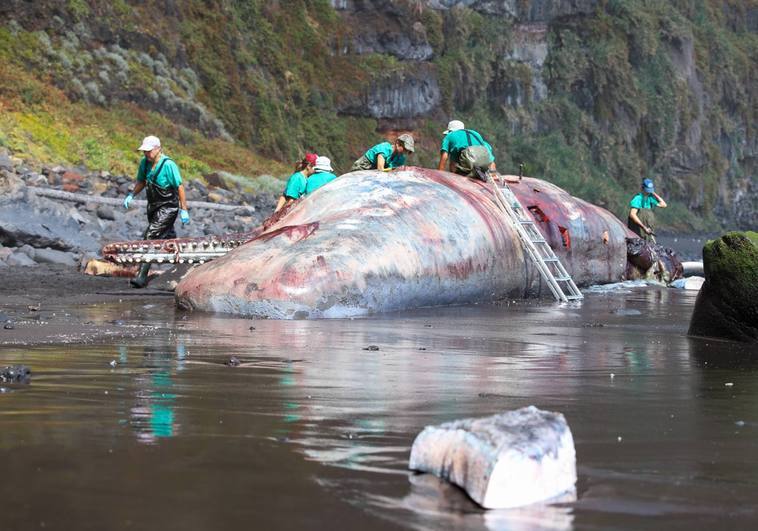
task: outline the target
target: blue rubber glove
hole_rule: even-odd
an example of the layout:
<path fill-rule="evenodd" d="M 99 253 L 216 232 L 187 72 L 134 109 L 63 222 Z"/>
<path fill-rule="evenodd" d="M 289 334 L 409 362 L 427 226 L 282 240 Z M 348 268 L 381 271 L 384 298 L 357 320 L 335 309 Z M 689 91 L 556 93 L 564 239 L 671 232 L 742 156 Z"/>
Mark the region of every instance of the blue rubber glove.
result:
<path fill-rule="evenodd" d="M 125 198 L 123 204 L 123 205 L 125 209 L 129 209 L 131 203 L 134 197 L 132 193 L 129 193 Z"/>
<path fill-rule="evenodd" d="M 190 221 L 190 216 L 188 211 L 183 209 L 180 209 L 179 213 L 182 224 L 188 224 Z"/>

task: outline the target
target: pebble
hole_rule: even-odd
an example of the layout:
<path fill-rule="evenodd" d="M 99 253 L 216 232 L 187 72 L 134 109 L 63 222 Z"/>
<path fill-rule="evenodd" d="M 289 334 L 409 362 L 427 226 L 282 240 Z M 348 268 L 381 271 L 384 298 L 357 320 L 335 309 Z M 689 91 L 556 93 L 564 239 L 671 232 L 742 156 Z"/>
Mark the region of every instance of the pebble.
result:
<path fill-rule="evenodd" d="M 117 361 L 114 359 L 109 362 L 109 365 L 112 367 L 116 367 L 117 365 Z"/>
<path fill-rule="evenodd" d="M 379 346 L 375 345 L 370 345 L 368 346 L 363 348 L 363 350 L 370 351 L 378 351 L 380 350 Z"/>
<path fill-rule="evenodd" d="M 236 357 L 232 355 L 225 363 L 225 365 L 235 367 L 241 365 L 241 361 Z"/>
<path fill-rule="evenodd" d="M 9 322 L 4 325 L 4 329 L 8 330 L 12 330 L 16 328 L 15 327 L 13 323 L 12 323 Z"/>
<path fill-rule="evenodd" d="M 734 385 L 734 383 L 732 382 L 727 382 L 726 384 L 725 382 L 725 387 L 733 387 Z"/>

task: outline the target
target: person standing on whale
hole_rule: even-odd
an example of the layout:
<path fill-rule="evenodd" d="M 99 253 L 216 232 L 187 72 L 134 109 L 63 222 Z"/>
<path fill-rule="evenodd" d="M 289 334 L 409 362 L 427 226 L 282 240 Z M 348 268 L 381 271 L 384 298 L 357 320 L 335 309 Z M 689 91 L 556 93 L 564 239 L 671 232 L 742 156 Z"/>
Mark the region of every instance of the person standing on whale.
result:
<path fill-rule="evenodd" d="M 183 224 L 189 223 L 190 219 L 187 202 L 180 172 L 175 162 L 163 153 L 159 138 L 155 136 L 146 136 L 138 149 L 144 155 L 139 166 L 134 189 L 124 199 L 123 206 L 128 209 L 134 197 L 146 188 L 148 226 L 143 235 L 144 240 L 176 238 L 174 224 L 178 214 Z M 129 282 L 136 288 L 144 288 L 148 283 L 147 277 L 151 264 L 143 262 L 137 276 Z"/>
<path fill-rule="evenodd" d="M 630 202 L 630 211 L 628 216 L 627 227 L 641 238 L 652 243 L 656 243 L 655 236 L 655 221 L 654 208 L 666 208 L 667 204 L 660 195 L 655 192 L 653 180 L 645 177 L 642 182 L 641 188 L 641 192 L 635 195 Z"/>

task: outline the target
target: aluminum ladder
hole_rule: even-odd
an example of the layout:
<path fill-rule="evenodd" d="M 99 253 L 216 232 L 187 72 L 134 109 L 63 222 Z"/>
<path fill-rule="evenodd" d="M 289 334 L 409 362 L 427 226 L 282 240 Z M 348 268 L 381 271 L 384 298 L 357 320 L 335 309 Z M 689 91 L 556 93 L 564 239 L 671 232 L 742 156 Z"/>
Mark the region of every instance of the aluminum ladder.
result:
<path fill-rule="evenodd" d="M 502 188 L 495 180 L 492 173 L 487 172 L 488 180 L 492 186 L 496 203 L 504 213 L 506 221 L 515 228 L 525 250 L 535 265 L 557 301 L 567 302 L 571 300 L 580 300 L 584 298 L 577 286 L 534 222 L 525 212 L 521 204 L 502 178 Z"/>

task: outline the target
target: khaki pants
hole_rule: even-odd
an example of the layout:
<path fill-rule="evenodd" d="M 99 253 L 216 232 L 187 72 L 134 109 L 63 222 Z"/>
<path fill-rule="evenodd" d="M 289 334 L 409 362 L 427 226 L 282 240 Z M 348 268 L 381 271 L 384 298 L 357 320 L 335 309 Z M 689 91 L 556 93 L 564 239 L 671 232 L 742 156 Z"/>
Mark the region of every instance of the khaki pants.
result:
<path fill-rule="evenodd" d="M 483 146 L 470 146 L 460 151 L 455 167 L 455 172 L 461 175 L 472 177 L 476 176 L 476 169 L 487 171 L 491 163 L 489 151 Z"/>
<path fill-rule="evenodd" d="M 376 168 L 367 157 L 364 155 L 357 159 L 354 163 L 350 171 L 358 171 L 376 169 Z"/>

